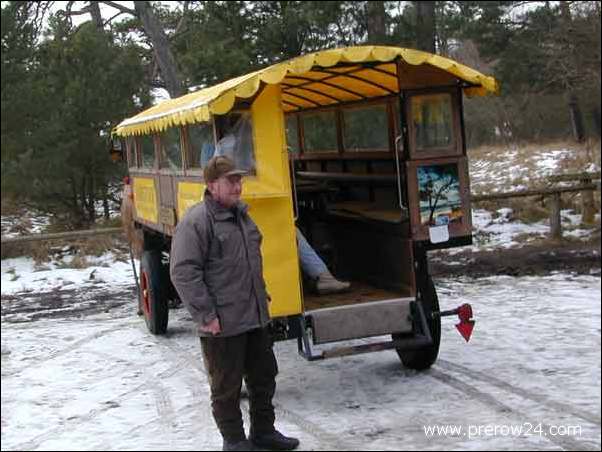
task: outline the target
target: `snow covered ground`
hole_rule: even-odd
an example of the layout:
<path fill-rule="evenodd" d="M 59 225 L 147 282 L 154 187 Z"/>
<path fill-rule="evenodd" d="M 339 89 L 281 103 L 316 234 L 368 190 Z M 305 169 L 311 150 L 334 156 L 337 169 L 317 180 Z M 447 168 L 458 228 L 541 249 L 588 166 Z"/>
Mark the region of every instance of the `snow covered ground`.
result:
<path fill-rule="evenodd" d="M 497 146 L 484 146 L 480 148 L 469 150 L 469 169 L 471 181 L 471 190 L 473 194 L 481 194 L 529 189 L 548 184 L 547 177 L 553 175 L 568 173 L 593 172 L 600 171 L 600 149 L 593 147 L 568 147 L 564 142 L 555 145 L 539 146 L 519 146 L 513 145 L 506 149 L 501 149 Z"/>
<path fill-rule="evenodd" d="M 496 277 L 473 280 L 437 280 L 443 310 L 465 302 L 472 302 L 477 322 L 473 337 L 467 345 L 454 329 L 455 319 L 445 318 L 440 358 L 430 371 L 421 373 L 404 369 L 394 352 L 382 352 L 309 363 L 297 355 L 294 341 L 276 343 L 280 372 L 275 400 L 278 428 L 301 439 L 304 450 L 600 450 L 600 277 L 559 274 L 547 277 Z M 3 300 L 2 325 L 2 450 L 214 450 L 222 447 L 211 417 L 207 379 L 189 316 L 184 309 L 170 310 L 169 334 L 165 337 L 151 336 L 135 313 L 134 292 L 122 281 L 87 287 L 85 299 L 102 303 L 107 297 L 123 301 L 100 311 L 74 317 L 63 311 L 64 305 L 35 321 L 5 313 Z"/>

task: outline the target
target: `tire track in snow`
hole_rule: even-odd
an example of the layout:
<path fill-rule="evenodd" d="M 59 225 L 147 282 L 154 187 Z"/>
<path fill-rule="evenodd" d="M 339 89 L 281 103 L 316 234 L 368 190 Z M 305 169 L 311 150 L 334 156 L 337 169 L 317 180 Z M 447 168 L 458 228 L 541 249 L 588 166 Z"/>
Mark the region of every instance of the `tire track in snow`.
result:
<path fill-rule="evenodd" d="M 600 416 L 575 406 L 552 400 L 545 396 L 540 394 L 536 394 L 516 386 L 512 385 L 507 382 L 479 371 L 441 359 L 436 362 L 437 367 L 457 372 L 475 380 L 481 381 L 521 397 L 538 403 L 544 406 L 581 419 L 596 425 L 600 425 L 601 421 Z"/>
<path fill-rule="evenodd" d="M 502 414 L 507 415 L 511 414 L 519 418 L 525 418 L 523 413 L 498 400 L 493 396 L 455 377 L 435 369 L 431 368 L 427 375 L 436 380 L 472 397 L 488 407 Z M 572 438 L 568 436 L 555 436 L 547 435 L 543 437 L 565 450 L 580 450 L 593 451 L 601 449 L 599 445 L 590 441 L 583 441 Z M 550 432 L 551 426 L 545 423 L 531 422 L 532 426 L 541 424 L 543 431 Z"/>
<path fill-rule="evenodd" d="M 13 376 L 23 372 L 32 368 L 38 367 L 55 358 L 63 356 L 92 341 L 112 333 L 116 331 L 123 330 L 124 326 L 123 324 L 119 324 L 119 325 L 99 331 L 76 341 L 63 349 L 52 352 L 48 356 L 35 361 L 35 362 L 21 367 L 21 368 L 8 371 L 1 376 Z"/>
<path fill-rule="evenodd" d="M 84 424 L 89 422 L 99 415 L 109 410 L 121 405 L 121 402 L 137 394 L 142 389 L 156 383 L 157 379 L 167 378 L 177 373 L 185 368 L 186 362 L 180 361 L 177 365 L 171 366 L 163 372 L 151 376 L 138 385 L 128 390 L 105 402 L 104 406 L 90 410 L 89 412 L 72 420 L 67 420 L 62 424 L 52 428 L 42 433 L 27 441 L 12 446 L 14 450 L 33 450 L 37 448 L 48 439 L 69 429 L 74 429 L 77 425 Z"/>

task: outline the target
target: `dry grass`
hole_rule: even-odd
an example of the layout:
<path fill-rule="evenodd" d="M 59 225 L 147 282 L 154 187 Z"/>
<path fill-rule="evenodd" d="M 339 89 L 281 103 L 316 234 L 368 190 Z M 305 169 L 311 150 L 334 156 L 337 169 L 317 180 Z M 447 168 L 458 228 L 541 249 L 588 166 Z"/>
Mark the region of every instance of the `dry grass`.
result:
<path fill-rule="evenodd" d="M 94 238 L 73 240 L 62 240 L 35 242 L 15 243 L 6 244 L 2 246 L 2 259 L 26 256 L 33 258 L 36 267 L 41 267 L 48 263 L 55 261 L 59 262 L 58 266 L 62 268 L 84 268 L 90 265 L 89 257 L 93 256 L 100 257 L 105 253 L 110 251 L 114 253 L 117 260 L 125 261 L 129 260 L 129 256 L 127 247 L 122 238 L 107 236 L 99 236 Z M 63 261 L 63 258 L 70 255 L 74 256 L 70 262 Z"/>
<path fill-rule="evenodd" d="M 551 183 L 546 176 L 546 171 L 541 166 L 541 162 L 554 152 L 562 152 L 562 157 L 557 160 L 553 174 L 562 174 L 579 173 L 601 167 L 600 141 L 589 140 L 582 144 L 565 141 L 558 141 L 543 143 L 516 144 L 508 146 L 482 146 L 468 150 L 469 159 L 477 166 L 471 169 L 473 192 L 481 194 L 514 190 L 518 187 L 532 189 L 550 187 Z M 525 222 L 536 222 L 549 217 L 548 205 L 549 201 L 541 197 L 527 197 L 475 203 L 478 207 L 493 211 L 503 207 L 511 207 L 516 217 Z M 581 196 L 576 193 L 564 193 L 562 197 L 561 209 L 571 209 L 581 213 Z M 594 191 L 594 204 L 600 209 L 600 191 Z M 568 184 L 577 184 L 580 182 L 576 181 Z"/>

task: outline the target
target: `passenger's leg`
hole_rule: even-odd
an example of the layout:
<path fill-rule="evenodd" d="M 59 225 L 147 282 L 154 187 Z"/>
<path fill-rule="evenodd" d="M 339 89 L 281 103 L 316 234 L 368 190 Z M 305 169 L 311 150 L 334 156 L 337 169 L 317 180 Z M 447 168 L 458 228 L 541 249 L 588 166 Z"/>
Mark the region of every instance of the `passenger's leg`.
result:
<path fill-rule="evenodd" d="M 315 279 L 328 270 L 325 264 L 318 254 L 315 251 L 298 228 L 296 228 L 297 241 L 301 266 L 304 273 L 311 279 Z"/>
<path fill-rule="evenodd" d="M 324 262 L 311 246 L 298 228 L 296 228 L 300 262 L 303 272 L 311 279 L 315 282 L 316 291 L 320 294 L 336 293 L 345 291 L 350 288 L 350 283 L 337 280 L 330 272 Z"/>

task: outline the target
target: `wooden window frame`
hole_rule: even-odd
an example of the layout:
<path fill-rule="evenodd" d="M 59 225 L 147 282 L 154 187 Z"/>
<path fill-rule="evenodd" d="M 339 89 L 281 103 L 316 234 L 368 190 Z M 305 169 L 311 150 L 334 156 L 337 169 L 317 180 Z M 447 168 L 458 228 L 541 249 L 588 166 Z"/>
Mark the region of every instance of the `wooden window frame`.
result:
<path fill-rule="evenodd" d="M 166 129 L 159 134 L 154 134 L 155 142 L 155 152 L 156 166 L 158 166 L 158 174 L 165 175 L 184 175 L 185 171 L 185 157 L 183 149 L 183 132 L 181 126 L 177 126 L 179 140 L 178 145 L 180 153 L 181 163 L 179 170 L 174 170 L 168 167 L 161 167 L 165 160 L 163 158 L 163 152 L 165 148 L 164 137 L 167 132 L 170 128 Z"/>
<path fill-rule="evenodd" d="M 137 170 L 139 167 L 139 162 L 136 141 L 136 137 L 132 136 L 125 137 L 126 154 L 128 170 L 132 169 Z"/>
<path fill-rule="evenodd" d="M 366 102 L 362 104 L 357 104 L 344 108 L 339 109 L 341 124 L 341 145 L 343 153 L 378 152 L 390 152 L 392 148 L 390 139 L 391 131 L 391 120 L 390 116 L 392 113 L 390 109 L 390 102 Z M 386 136 L 386 141 L 387 143 L 386 148 L 363 148 L 360 150 L 350 150 L 346 148 L 345 137 L 346 126 L 345 125 L 345 113 L 351 111 L 379 107 L 379 105 L 383 107 L 386 118 L 387 131 Z"/>
<path fill-rule="evenodd" d="M 464 155 L 464 150 L 461 119 L 461 100 L 459 88 L 451 87 L 434 89 L 408 90 L 404 91 L 406 97 L 405 107 L 406 111 L 409 151 L 409 158 L 412 160 L 417 160 L 437 158 L 449 156 L 459 156 Z M 413 115 L 412 106 L 412 98 L 421 96 L 432 95 L 434 94 L 448 94 L 451 96 L 452 112 L 452 128 L 453 138 L 450 146 L 433 148 L 418 150 L 416 147 L 416 140 L 414 123 L 412 119 Z"/>
<path fill-rule="evenodd" d="M 199 126 L 203 124 L 208 124 L 211 128 L 214 148 L 217 144 L 216 125 L 213 117 L 211 117 L 209 121 L 190 124 L 182 127 L 183 149 L 185 159 L 183 161 L 185 170 L 184 171 L 186 175 L 195 176 L 203 176 L 203 167 L 191 166 L 191 147 L 190 132 L 189 134 L 190 127 Z"/>
<path fill-rule="evenodd" d="M 135 139 L 139 165 L 135 170 L 141 173 L 151 174 L 155 173 L 156 174 L 159 169 L 158 162 L 158 136 L 154 134 L 152 135 L 144 135 L 136 136 Z M 153 165 L 150 167 L 146 167 L 142 166 L 143 162 L 142 153 L 142 144 L 141 140 L 145 138 L 151 138 L 153 143 Z"/>
<path fill-rule="evenodd" d="M 297 160 L 380 160 L 391 159 L 394 154 L 395 138 L 400 132 L 399 118 L 397 116 L 393 102 L 399 102 L 398 95 L 390 95 L 373 99 L 348 102 L 341 104 L 286 113 L 286 116 L 293 115 L 297 117 L 297 131 L 299 139 L 299 152 L 292 154 Z M 364 149 L 360 151 L 345 150 L 344 143 L 343 116 L 345 110 L 369 107 L 383 105 L 387 115 L 387 125 L 388 149 Z M 312 113 L 333 111 L 335 115 L 335 121 L 337 140 L 337 149 L 330 151 L 308 152 L 306 150 L 303 117 Z"/>

